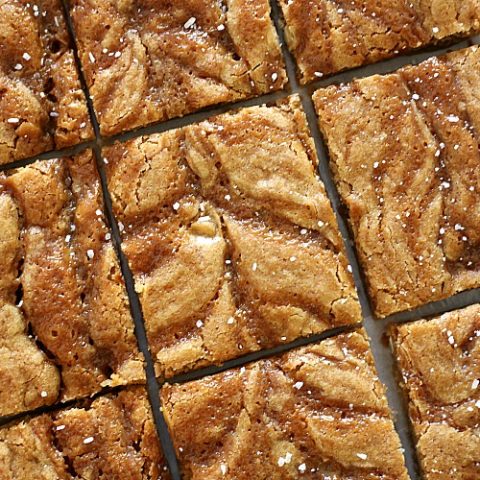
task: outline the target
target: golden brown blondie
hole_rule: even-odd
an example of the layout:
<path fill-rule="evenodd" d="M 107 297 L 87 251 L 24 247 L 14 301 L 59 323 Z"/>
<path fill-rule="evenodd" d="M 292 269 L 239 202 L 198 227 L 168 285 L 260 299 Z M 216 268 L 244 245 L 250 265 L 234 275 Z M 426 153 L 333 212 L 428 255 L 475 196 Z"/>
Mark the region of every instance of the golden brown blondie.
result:
<path fill-rule="evenodd" d="M 90 150 L 75 157 L 44 161 L 0 175 L 0 384 L 0 415 L 12 414 L 55 402 L 90 395 L 105 385 L 114 385 L 143 380 L 143 358 L 138 351 L 125 288 L 117 260 L 104 219 L 101 188 Z"/>
<path fill-rule="evenodd" d="M 348 209 L 360 260 L 365 271 L 371 297 L 377 314 L 382 316 L 421 305 L 480 285 L 480 48 L 473 47 L 402 69 L 391 75 L 371 77 L 317 91 L 314 97 L 321 127 L 330 151 L 331 163 L 340 193 Z"/>
<path fill-rule="evenodd" d="M 334 213 L 316 172 L 317 158 L 298 96 L 294 96 L 275 106 L 253 107 L 230 113 L 181 129 L 117 144 L 106 151 L 108 183 L 116 216 L 123 230 L 123 247 L 131 266 L 142 305 L 150 344 L 159 374 L 163 376 L 230 359 L 258 349 L 269 347 L 336 327 L 360 322 L 360 308 Z"/>
<path fill-rule="evenodd" d="M 417 447 L 425 480 L 463 480 L 480 478 L 480 305 L 475 305 L 464 309 L 448 313 L 429 321 L 420 321 L 398 327 L 394 332 L 393 340 L 403 377 L 404 387 L 408 396 L 410 414 L 417 440 Z"/>
<path fill-rule="evenodd" d="M 84 93 L 81 88 L 60 0 L 42 0 L 31 2 L 24 0 L 0 0 L 0 165 L 38 154 L 49 150 L 67 147 L 92 138 L 93 134 Z"/>
<path fill-rule="evenodd" d="M 296 480 L 301 479 L 408 480 L 398 437 L 395 432 L 382 385 L 377 377 L 367 340 L 361 330 L 336 337 L 237 369 L 228 371 L 181 385 L 167 385 L 162 388 L 161 395 L 165 414 L 180 461 L 184 479 L 209 480 L 217 479 L 236 480 Z"/>
<path fill-rule="evenodd" d="M 280 89 L 286 82 L 286 75 L 276 32 L 270 16 L 269 0 L 187 0 L 183 1 L 151 0 L 133 0 L 125 2 L 114 2 L 110 0 L 69 0 L 83 67 L 103 135 L 110 135 L 150 123 L 181 116 L 211 105 L 236 101 Z"/>
<path fill-rule="evenodd" d="M 323 0 L 278 0 L 283 10 L 287 42 L 297 62 L 302 83 L 306 83 L 330 74 L 389 58 L 423 47 L 444 43 L 450 40 L 480 32 L 480 0 Z"/>
<path fill-rule="evenodd" d="M 82 408 L 68 408 L 21 421 L 13 425 L 0 429 L 0 480 L 75 480 L 79 479 L 98 480 L 165 480 L 170 479 L 162 452 L 160 448 L 146 393 L 143 387 L 133 387 L 123 391 L 98 398 Z"/>

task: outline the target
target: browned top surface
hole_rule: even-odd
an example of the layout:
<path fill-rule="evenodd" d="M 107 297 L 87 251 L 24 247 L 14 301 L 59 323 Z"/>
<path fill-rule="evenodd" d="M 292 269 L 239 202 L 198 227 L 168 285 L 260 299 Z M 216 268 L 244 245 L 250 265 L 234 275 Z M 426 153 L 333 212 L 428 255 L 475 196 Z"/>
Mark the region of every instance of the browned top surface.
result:
<path fill-rule="evenodd" d="M 451 37 L 461 37 L 480 32 L 480 0 L 474 0 L 291 0 L 278 0 L 282 8 L 286 23 L 286 35 L 289 47 L 297 60 L 302 83 L 305 83 L 329 74 L 371 63 L 410 51 L 417 48 L 444 42 Z"/>
<path fill-rule="evenodd" d="M 359 322 L 360 309 L 334 215 L 322 184 L 315 172 L 317 160 L 298 97 L 292 98 L 276 107 L 255 107 L 216 117 L 197 125 L 116 145 L 104 153 L 108 159 L 108 181 L 116 214 L 124 229 L 124 249 L 129 259 L 143 307 L 150 342 L 160 373 L 168 375 L 204 364 L 217 363 L 250 351 L 288 341 L 336 326 Z"/>
<path fill-rule="evenodd" d="M 85 408 L 71 408 L 25 420 L 13 426 L 0 430 L 0 480 L 75 480 L 79 479 L 98 480 L 169 480 L 163 455 L 160 449 L 145 390 L 139 387 L 133 387 L 120 393 L 98 398 Z"/>
<path fill-rule="evenodd" d="M 410 413 L 417 438 L 417 445 L 426 480 L 466 480 L 480 477 L 480 305 L 475 305 L 464 309 L 452 312 L 430 321 L 421 321 L 399 327 L 395 332 L 394 342 L 410 403 Z"/>
<path fill-rule="evenodd" d="M 0 0 L 0 164 L 32 156 L 45 151 L 69 146 L 91 138 L 93 135 L 84 95 L 81 89 L 61 5 L 58 0 L 42 0 L 29 2 L 25 0 Z"/>
<path fill-rule="evenodd" d="M 180 116 L 210 105 L 237 100 L 266 93 L 280 88 L 287 82 L 277 37 L 270 15 L 269 0 L 187 0 L 181 1 L 155 0 L 134 0 L 123 2 L 107 0 L 70 0 L 71 8 L 80 50 L 80 56 L 103 133 L 109 135 L 153 122 Z"/>
<path fill-rule="evenodd" d="M 282 356 L 256 362 L 246 367 L 229 371 L 182 385 L 167 385 L 161 390 L 164 410 L 179 458 L 185 479 L 208 480 L 218 479 L 235 480 L 345 479 L 358 480 L 370 479 L 399 480 L 408 478 L 403 462 L 399 441 L 393 427 L 382 386 L 376 374 L 366 338 L 362 332 L 341 335 L 323 342 L 292 351 Z"/>
<path fill-rule="evenodd" d="M 0 415 L 19 412 L 56 401 L 91 394 L 99 389 L 101 384 L 116 384 L 143 379 L 143 364 L 137 349 L 126 293 L 120 271 L 104 220 L 101 187 L 92 159 L 92 153 L 88 151 L 74 158 L 45 161 L 0 175 L 0 383 L 9 387 L 0 389 Z"/>
<path fill-rule="evenodd" d="M 462 290 L 480 286 L 480 48 L 474 47 L 438 58 L 433 58 L 417 66 L 405 68 L 392 75 L 370 77 L 345 85 L 319 90 L 314 97 L 320 120 L 320 126 L 327 140 L 336 181 L 349 213 L 361 262 L 366 272 L 371 297 L 378 315 L 383 316 L 446 297 Z"/>

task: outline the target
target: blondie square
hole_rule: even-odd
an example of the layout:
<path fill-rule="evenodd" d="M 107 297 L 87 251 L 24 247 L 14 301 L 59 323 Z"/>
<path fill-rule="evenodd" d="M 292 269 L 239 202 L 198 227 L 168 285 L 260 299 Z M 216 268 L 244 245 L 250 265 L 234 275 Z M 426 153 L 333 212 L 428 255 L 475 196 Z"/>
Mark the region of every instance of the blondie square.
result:
<path fill-rule="evenodd" d="M 480 0 L 474 0 L 347 0 L 333 1 L 325 0 L 278 0 L 283 11 L 287 43 L 297 61 L 301 83 L 307 83 L 317 78 L 403 54 L 416 49 L 448 42 L 456 38 L 465 37 L 480 32 Z"/>
<path fill-rule="evenodd" d="M 79 479 L 98 480 L 166 480 L 170 479 L 157 437 L 146 392 L 142 387 L 133 387 L 117 393 L 101 397 L 87 404 L 84 408 L 68 408 L 21 421 L 16 424 L 0 430 L 0 480 L 75 480 Z"/>
<path fill-rule="evenodd" d="M 383 316 L 422 305 L 480 285 L 480 48 L 473 47 L 402 69 L 391 75 L 371 77 L 317 91 L 314 97 L 321 127 L 329 148 L 332 167 L 341 196 L 348 209 L 359 257 L 365 272 L 373 305 L 377 314 Z"/>
<path fill-rule="evenodd" d="M 421 321 L 400 326 L 394 331 L 393 340 L 403 377 L 404 387 L 409 400 L 410 415 L 416 436 L 418 452 L 425 480 L 463 480 L 480 478 L 480 336 L 480 305 L 476 305 L 446 314 L 430 321 Z"/>
<path fill-rule="evenodd" d="M 49 150 L 67 147 L 92 138 L 93 134 L 84 94 L 81 88 L 63 12 L 63 8 L 59 0 L 39 0 L 31 3 L 26 0 L 0 0 L 0 165 L 39 154 Z"/>
<path fill-rule="evenodd" d="M 398 437 L 395 431 L 384 393 L 384 388 L 377 377 L 367 340 L 361 330 L 288 352 L 281 356 L 255 362 L 245 367 L 228 371 L 185 384 L 163 386 L 161 393 L 164 411 L 179 459 L 184 479 L 209 480 L 213 479 L 244 480 L 350 479 L 354 480 L 375 479 L 408 480 Z"/>
<path fill-rule="evenodd" d="M 150 344 L 159 375 L 165 376 L 233 358 L 255 350 L 273 346 L 335 327 L 360 322 L 360 308 L 333 210 L 316 172 L 317 158 L 298 96 L 273 106 L 253 107 L 219 116 L 185 128 L 117 144 L 106 150 L 107 174 L 114 210 L 123 232 L 123 248 L 129 260 L 142 305 Z"/>
<path fill-rule="evenodd" d="M 90 395 L 105 385 L 113 386 L 144 379 L 143 360 L 138 351 L 126 293 L 119 266 L 102 213 L 102 192 L 90 150 L 75 157 L 38 162 L 27 167 L 0 174 L 0 385 L 0 415 L 16 413 L 59 401 Z"/>
<path fill-rule="evenodd" d="M 132 0 L 124 2 L 115 2 L 108 0 L 69 0 L 71 14 L 74 22 L 81 60 L 100 125 L 102 134 L 109 135 L 151 123 L 178 117 L 215 104 L 232 102 L 278 90 L 286 83 L 286 75 L 276 32 L 270 16 L 269 0 L 189 0 L 181 1 L 153 0 Z"/>

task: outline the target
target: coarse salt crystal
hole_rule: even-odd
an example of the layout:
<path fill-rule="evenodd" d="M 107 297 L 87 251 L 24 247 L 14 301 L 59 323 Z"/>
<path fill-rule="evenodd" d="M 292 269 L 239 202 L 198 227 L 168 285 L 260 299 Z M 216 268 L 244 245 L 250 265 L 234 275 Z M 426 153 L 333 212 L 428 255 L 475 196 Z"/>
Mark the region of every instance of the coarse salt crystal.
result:
<path fill-rule="evenodd" d="M 172 207 L 175 211 L 178 211 L 179 207 L 180 209 L 180 204 L 179 202 L 175 202 Z"/>
<path fill-rule="evenodd" d="M 63 425 L 59 425 L 55 427 L 56 432 L 57 431 L 60 431 L 65 429 L 65 425 L 61 424 Z"/>
<path fill-rule="evenodd" d="M 472 383 L 472 389 L 476 390 L 479 387 L 480 381 L 479 379 L 475 379 Z"/>
<path fill-rule="evenodd" d="M 201 328 L 203 326 L 203 322 L 200 320 L 199 319 L 196 323 L 197 328 Z"/>
<path fill-rule="evenodd" d="M 222 24 L 218 26 L 217 29 L 218 31 L 222 31 L 225 30 L 225 25 Z"/>
<path fill-rule="evenodd" d="M 363 460 L 366 460 L 367 458 L 367 454 L 363 453 L 357 453 L 357 457 Z"/>
<path fill-rule="evenodd" d="M 306 465 L 307 464 L 303 463 L 298 466 L 298 469 L 300 473 L 305 473 L 306 469 Z"/>
<path fill-rule="evenodd" d="M 49 394 L 45 391 L 41 391 L 40 395 L 42 398 L 46 398 L 48 395 Z"/>
<path fill-rule="evenodd" d="M 90 250 L 87 250 L 87 256 L 89 259 L 93 259 L 94 257 L 94 251 L 92 249 L 88 249 Z"/>
<path fill-rule="evenodd" d="M 252 265 L 252 270 L 255 271 L 257 270 L 257 266 L 258 266 L 256 262 L 255 261 Z"/>
<path fill-rule="evenodd" d="M 14 124 L 15 124 L 20 122 L 20 119 L 16 117 L 12 117 L 7 119 L 7 123 Z"/>
<path fill-rule="evenodd" d="M 186 29 L 188 29 L 192 27 L 196 22 L 196 18 L 195 17 L 191 17 L 185 22 L 184 27 Z"/>
<path fill-rule="evenodd" d="M 271 76 L 272 81 L 275 82 L 278 78 L 278 73 L 274 72 Z"/>
<path fill-rule="evenodd" d="M 26 51 L 22 56 L 24 60 L 28 61 L 32 58 L 31 57 Z"/>
<path fill-rule="evenodd" d="M 93 442 L 94 440 L 94 438 L 90 436 L 90 437 L 85 438 L 83 441 L 84 444 L 89 444 Z"/>
<path fill-rule="evenodd" d="M 220 466 L 220 470 L 223 475 L 227 474 L 228 468 L 225 464 L 221 464 Z"/>
<path fill-rule="evenodd" d="M 95 58 L 92 52 L 89 52 L 88 55 L 89 59 L 91 63 L 95 63 Z"/>
<path fill-rule="evenodd" d="M 299 390 L 303 387 L 304 383 L 300 381 L 298 382 L 297 382 L 292 386 L 296 389 Z"/>

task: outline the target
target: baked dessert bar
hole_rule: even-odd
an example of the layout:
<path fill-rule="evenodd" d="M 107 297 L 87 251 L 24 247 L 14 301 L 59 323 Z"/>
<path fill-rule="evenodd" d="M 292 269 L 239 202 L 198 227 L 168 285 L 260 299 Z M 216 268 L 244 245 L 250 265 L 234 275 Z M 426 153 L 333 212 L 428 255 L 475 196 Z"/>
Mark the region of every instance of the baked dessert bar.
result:
<path fill-rule="evenodd" d="M 31 3 L 26 0 L 0 0 L 0 165 L 39 154 L 49 150 L 67 147 L 92 138 L 93 134 L 84 94 L 81 88 L 63 12 L 63 8 L 59 0 L 39 0 Z"/>
<path fill-rule="evenodd" d="M 161 393 L 163 407 L 185 480 L 233 479 L 237 480 L 278 479 L 356 479 L 408 479 L 398 438 L 395 431 L 384 394 L 384 389 L 377 376 L 364 331 L 357 331 L 289 352 L 281 356 L 255 362 L 245 367 L 224 372 L 189 383 L 163 386 Z"/>
<path fill-rule="evenodd" d="M 82 408 L 72 407 L 24 420 L 0 430 L 0 476 L 2 480 L 20 479 L 51 480 L 55 479 L 70 480 L 83 479 L 96 480 L 105 479 L 128 480 L 165 480 L 170 479 L 162 452 L 159 445 L 146 393 L 143 387 L 133 387 L 120 392 L 97 398 Z"/>
<path fill-rule="evenodd" d="M 211 105 L 236 101 L 280 89 L 286 82 L 286 75 L 276 32 L 270 16 L 269 0 L 206 0 L 170 1 L 135 0 L 121 3 L 101 0 L 69 0 L 71 14 L 74 22 L 81 60 L 103 135 L 112 135 L 128 129 L 181 116 Z"/>
<path fill-rule="evenodd" d="M 425 480 L 475 479 L 480 477 L 480 335 L 480 305 L 475 305 L 464 309 L 448 313 L 429 321 L 421 321 L 400 326 L 393 333 L 393 342 L 403 376 L 404 387 L 408 398 L 411 419 L 416 436 L 418 452 Z"/>
<path fill-rule="evenodd" d="M 38 162 L 24 168 L 0 174 L 0 383 L 9 387 L 0 389 L 0 415 L 13 414 L 56 402 L 89 395 L 99 390 L 102 385 L 115 385 L 144 380 L 143 360 L 138 351 L 126 293 L 119 266 L 102 213 L 102 192 L 91 154 L 89 150 L 75 157 Z"/>
<path fill-rule="evenodd" d="M 297 61 L 301 83 L 306 83 L 330 74 L 386 59 L 420 48 L 445 43 L 459 37 L 466 37 L 480 32 L 480 0 L 453 1 L 449 0 L 352 0 L 348 1 L 310 0 L 278 0 L 283 11 L 287 43 Z"/>
<path fill-rule="evenodd" d="M 361 319 L 360 308 L 335 217 L 323 186 L 316 173 L 317 159 L 298 96 L 294 96 L 274 106 L 258 106 L 230 113 L 184 128 L 116 144 L 105 151 L 108 182 L 115 214 L 123 231 L 123 248 L 129 260 L 142 305 L 151 349 L 156 361 L 158 375 L 165 376 L 233 358 L 258 349 L 280 344 L 334 327 L 356 323 Z"/>
<path fill-rule="evenodd" d="M 480 285 L 480 48 L 473 47 L 402 69 L 391 75 L 364 78 L 347 85 L 334 86 L 316 91 L 314 98 L 321 128 L 327 142 L 337 186 L 348 209 L 359 257 L 365 272 L 375 311 L 380 316 L 412 308 Z"/>

